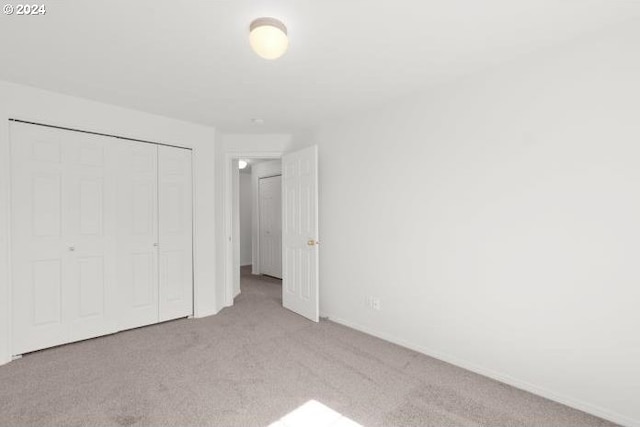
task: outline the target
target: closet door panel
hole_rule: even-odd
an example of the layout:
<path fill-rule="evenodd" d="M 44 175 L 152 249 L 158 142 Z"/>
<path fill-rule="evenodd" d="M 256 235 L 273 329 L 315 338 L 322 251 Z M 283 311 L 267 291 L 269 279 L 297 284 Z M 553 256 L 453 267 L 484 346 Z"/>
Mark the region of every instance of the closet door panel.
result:
<path fill-rule="evenodd" d="M 158 303 L 158 220 L 157 173 L 158 149 L 157 145 L 125 141 L 119 143 L 120 157 L 118 195 L 118 274 L 122 312 L 120 320 L 120 329 L 127 329 L 151 324 L 159 322 Z"/>
<path fill-rule="evenodd" d="M 18 354 L 66 342 L 70 339 L 70 329 L 64 321 L 63 286 L 68 275 L 68 270 L 62 226 L 63 213 L 62 202 L 63 185 L 62 142 L 56 133 L 46 132 L 37 127 L 11 124 L 12 195 L 11 199 L 12 247 L 12 354 Z"/>
<path fill-rule="evenodd" d="M 12 174 L 12 354 L 19 354 L 115 331 L 115 318 L 117 310 L 115 302 L 114 194 L 115 172 L 110 169 L 106 138 L 34 125 L 11 123 Z"/>
<path fill-rule="evenodd" d="M 77 132 L 68 131 L 65 137 L 67 142 L 63 154 L 63 161 L 65 165 L 65 186 L 67 190 L 63 197 L 66 235 L 70 267 L 70 277 L 67 284 L 69 299 L 68 317 L 71 324 L 71 339 L 75 341 L 116 332 L 119 309 L 117 301 L 116 260 L 116 188 L 117 172 L 115 168 L 119 159 L 111 138 Z"/>
<path fill-rule="evenodd" d="M 192 207 L 191 154 L 190 150 L 161 146 L 158 148 L 159 186 L 159 238 L 160 274 L 159 301 L 160 321 L 168 320 L 191 315 L 193 314 L 192 239 Z"/>

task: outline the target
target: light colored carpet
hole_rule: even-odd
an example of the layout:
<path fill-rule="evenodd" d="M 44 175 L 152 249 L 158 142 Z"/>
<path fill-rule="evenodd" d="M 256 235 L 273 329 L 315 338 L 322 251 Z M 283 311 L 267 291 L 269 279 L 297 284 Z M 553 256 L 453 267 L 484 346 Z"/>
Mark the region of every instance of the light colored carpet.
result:
<path fill-rule="evenodd" d="M 601 426 L 612 425 L 594 417 L 328 321 L 315 324 L 281 308 L 281 286 L 278 280 L 252 277 L 245 269 L 242 276 L 242 292 L 234 306 L 211 318 L 174 321 L 30 354 L 0 368 L 0 425 L 7 426 L 166 426 L 267 426 L 279 420 L 279 425 L 287 425 L 293 419 L 301 420 L 295 408 L 316 408 L 320 404 L 343 415 L 342 424 L 349 420 L 368 426 Z M 302 419 L 302 425 L 309 426 L 322 421 L 322 416 L 313 412 L 312 419 Z"/>

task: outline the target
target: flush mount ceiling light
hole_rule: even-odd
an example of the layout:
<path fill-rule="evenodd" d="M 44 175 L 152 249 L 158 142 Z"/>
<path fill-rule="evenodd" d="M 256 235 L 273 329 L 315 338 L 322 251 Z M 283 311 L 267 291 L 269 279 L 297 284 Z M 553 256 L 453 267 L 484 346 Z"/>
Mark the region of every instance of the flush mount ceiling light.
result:
<path fill-rule="evenodd" d="M 262 17 L 254 20 L 250 25 L 250 44 L 255 53 L 261 57 L 270 60 L 277 59 L 285 53 L 288 47 L 287 27 L 280 21 L 274 18 L 266 17 Z"/>
<path fill-rule="evenodd" d="M 248 163 L 247 161 L 243 160 L 239 160 L 238 165 L 239 169 L 245 169 L 247 167 Z"/>

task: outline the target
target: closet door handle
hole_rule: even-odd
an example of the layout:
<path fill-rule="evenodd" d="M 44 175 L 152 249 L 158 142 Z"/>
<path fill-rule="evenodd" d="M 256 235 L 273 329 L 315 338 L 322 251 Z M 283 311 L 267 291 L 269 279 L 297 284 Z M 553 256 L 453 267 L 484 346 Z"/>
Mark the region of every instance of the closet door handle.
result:
<path fill-rule="evenodd" d="M 68 249 L 70 252 L 74 252 L 75 250 L 75 246 L 69 246 Z"/>
<path fill-rule="evenodd" d="M 158 242 L 154 243 L 153 244 L 154 247 L 158 247 L 160 245 L 157 243 Z"/>

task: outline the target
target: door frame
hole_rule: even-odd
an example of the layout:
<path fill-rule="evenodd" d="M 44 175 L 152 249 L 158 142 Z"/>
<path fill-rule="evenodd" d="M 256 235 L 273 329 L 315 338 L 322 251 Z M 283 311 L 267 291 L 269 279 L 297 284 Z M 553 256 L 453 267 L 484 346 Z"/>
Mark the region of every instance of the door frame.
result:
<path fill-rule="evenodd" d="M 234 247 L 236 243 L 233 239 L 233 161 L 246 158 L 270 160 L 276 160 L 281 158 L 286 152 L 281 150 L 269 151 L 246 151 L 238 150 L 225 153 L 224 161 L 223 182 L 223 225 L 224 235 L 220 237 L 224 242 L 223 261 L 222 265 L 224 282 L 224 292 L 225 306 L 233 306 L 234 292 L 233 288 L 234 272 L 235 268 L 233 260 L 234 256 Z"/>

